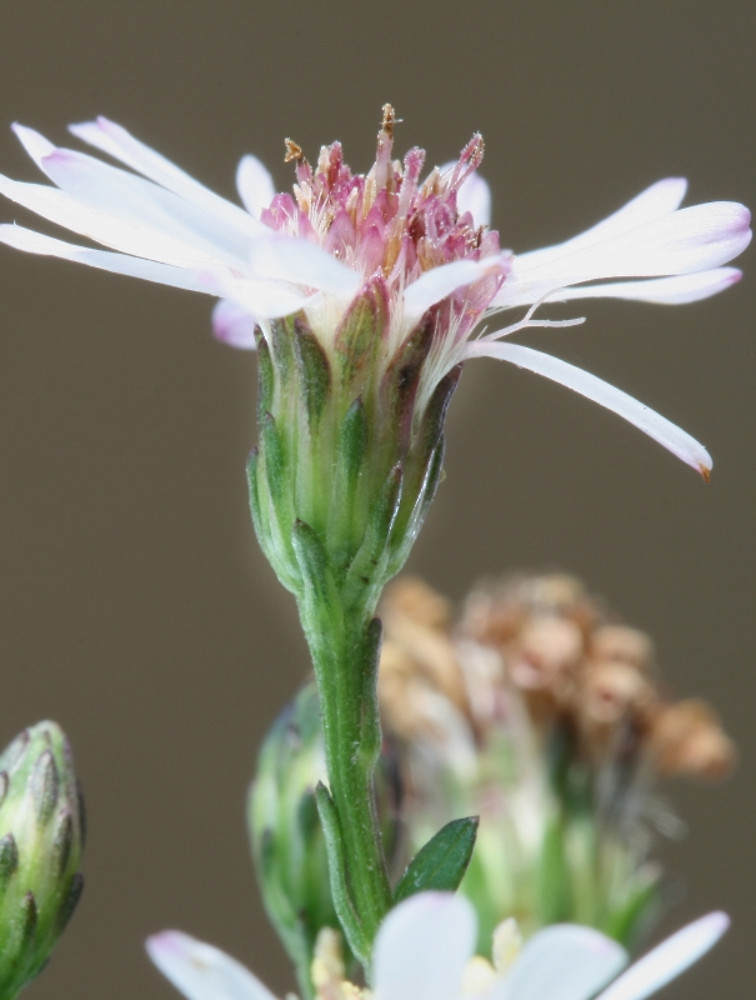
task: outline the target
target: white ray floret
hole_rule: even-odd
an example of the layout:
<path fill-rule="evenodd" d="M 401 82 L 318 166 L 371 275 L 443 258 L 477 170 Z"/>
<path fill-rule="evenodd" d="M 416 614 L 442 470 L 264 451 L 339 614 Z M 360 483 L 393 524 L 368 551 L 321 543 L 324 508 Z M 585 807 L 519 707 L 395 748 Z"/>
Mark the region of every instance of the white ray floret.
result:
<path fill-rule="evenodd" d="M 545 353 L 516 344 L 477 340 L 469 344 L 468 353 L 471 358 L 477 354 L 511 362 L 516 366 L 544 376 L 580 394 L 623 418 L 635 426 L 704 476 L 708 476 L 713 464 L 710 454 L 699 442 L 681 428 L 630 395 L 580 368 Z"/>
<path fill-rule="evenodd" d="M 419 893 L 393 908 L 379 930 L 374 947 L 372 995 L 376 1000 L 462 1000 L 469 997 L 469 975 L 476 963 L 489 967 L 484 981 L 477 975 L 476 1000 L 606 1000 L 644 1000 L 698 961 L 722 936 L 730 923 L 724 913 L 711 913 L 675 933 L 616 978 L 629 959 L 623 947 L 594 929 L 570 924 L 553 925 L 536 932 L 504 968 L 473 958 L 477 919 L 471 904 L 466 898 L 443 893 Z M 245 968 L 219 950 L 174 930 L 151 937 L 146 947 L 154 963 L 189 1000 L 274 1000 L 271 993 Z M 357 996 L 356 989 L 346 984 L 339 996 Z"/>
<path fill-rule="evenodd" d="M 277 232 L 266 212 L 276 195 L 270 174 L 255 156 L 243 156 L 235 175 L 243 208 L 219 196 L 117 124 L 103 117 L 71 126 L 74 136 L 122 164 L 116 167 L 87 154 L 54 145 L 33 129 L 17 124 L 13 129 L 31 158 L 54 186 L 15 181 L 0 174 L 0 193 L 26 209 L 107 249 L 69 243 L 18 225 L 0 225 L 0 241 L 18 249 L 218 297 L 212 320 L 217 337 L 237 346 L 254 347 L 255 326 L 303 310 L 328 351 L 333 343 L 335 326 L 372 274 L 361 271 L 359 252 L 346 263 L 319 243 L 329 237 L 321 205 L 314 204 L 310 233 Z M 545 303 L 611 298 L 671 305 L 694 302 L 719 293 L 740 279 L 740 271 L 726 264 L 745 249 L 751 237 L 748 210 L 734 202 L 716 202 L 680 209 L 687 185 L 683 178 L 671 178 L 656 182 L 604 220 L 566 242 L 514 256 L 507 251 L 471 251 L 472 256 L 447 260 L 399 279 L 391 299 L 392 317 L 385 349 L 392 352 L 427 312 L 454 297 L 453 321 L 446 333 L 437 333 L 429 359 L 430 379 L 441 379 L 454 365 L 471 357 L 493 356 L 547 376 L 622 416 L 705 475 L 712 466 L 707 450 L 664 418 L 604 382 L 546 354 L 499 341 L 531 326 L 569 325 L 533 316 Z M 455 210 L 484 232 L 490 217 L 490 191 L 464 153 L 460 160 L 431 174 L 430 182 L 442 193 L 457 184 Z M 528 307 L 526 318 L 490 332 L 504 310 Z M 469 316 L 488 320 L 488 331 L 476 340 Z M 395 169 L 388 162 L 376 162 L 371 183 Z M 378 237 L 369 227 L 365 234 L 365 262 L 375 256 L 368 249 Z M 481 286 L 491 279 L 491 292 L 480 305 Z M 425 385 L 421 396 L 428 399 L 434 386 Z M 468 289 L 475 307 L 464 307 Z"/>
<path fill-rule="evenodd" d="M 243 965 L 218 949 L 178 931 L 168 931 L 149 938 L 146 945 L 150 958 L 162 973 L 190 1000 L 276 1000 L 275 996 Z"/>

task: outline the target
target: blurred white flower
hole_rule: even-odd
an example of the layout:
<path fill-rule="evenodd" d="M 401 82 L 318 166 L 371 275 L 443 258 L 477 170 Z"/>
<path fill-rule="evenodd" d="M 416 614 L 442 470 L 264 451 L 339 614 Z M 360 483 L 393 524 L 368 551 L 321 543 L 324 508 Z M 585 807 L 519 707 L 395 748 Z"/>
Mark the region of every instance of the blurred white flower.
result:
<path fill-rule="evenodd" d="M 105 117 L 70 127 L 78 138 L 131 168 L 128 172 L 76 151 L 54 146 L 34 130 L 16 124 L 13 129 L 36 164 L 57 187 L 18 182 L 0 174 L 0 193 L 58 225 L 112 249 L 101 250 L 64 242 L 17 225 L 0 225 L 0 240 L 14 247 L 220 297 L 213 319 L 217 336 L 237 346 L 253 347 L 256 327 L 265 337 L 271 321 L 301 311 L 327 349 L 348 306 L 368 289 L 386 299 L 387 321 L 377 363 L 387 367 L 405 338 L 423 321 L 435 337 L 418 389 L 421 407 L 443 376 L 462 361 L 483 355 L 505 360 L 559 382 L 624 417 L 706 476 L 711 466 L 711 456 L 693 438 L 622 391 L 557 358 L 505 340 L 510 334 L 534 326 L 565 326 L 582 320 L 538 320 L 533 312 L 547 302 L 606 297 L 672 304 L 696 301 L 721 291 L 740 278 L 740 271 L 724 265 L 744 250 L 750 239 L 749 212 L 737 203 L 717 202 L 680 209 L 687 182 L 676 178 L 657 182 L 604 221 L 565 243 L 519 255 L 500 249 L 498 234 L 488 228 L 490 198 L 486 184 L 476 173 L 483 156 L 483 138 L 476 134 L 456 161 L 420 180 L 425 153 L 414 147 L 401 163 L 391 159 L 395 114 L 386 106 L 374 165 L 366 175 L 354 175 L 343 161 L 340 143 L 324 147 L 314 169 L 294 143 L 288 143 L 288 158 L 297 161 L 294 195 L 276 195 L 270 175 L 254 156 L 243 157 L 236 176 L 243 209 L 218 196 Z M 496 326 L 503 311 L 526 307 L 525 316 L 510 325 Z"/>
<path fill-rule="evenodd" d="M 319 998 L 364 996 L 379 1000 L 588 1000 L 603 988 L 596 1000 L 644 1000 L 688 968 L 714 945 L 728 927 L 728 917 L 715 911 L 683 928 L 615 978 L 627 962 L 627 953 L 617 943 L 591 928 L 568 924 L 551 926 L 534 934 L 517 953 L 510 921 L 504 924 L 494 941 L 494 964 L 473 956 L 477 920 L 472 906 L 464 897 L 441 893 L 423 893 L 409 898 L 392 910 L 379 931 L 374 950 L 372 990 L 360 991 L 349 982 L 325 982 L 318 991 Z M 174 930 L 151 936 L 146 945 L 153 962 L 189 1000 L 275 1000 L 272 994 L 252 973 L 219 950 Z"/>

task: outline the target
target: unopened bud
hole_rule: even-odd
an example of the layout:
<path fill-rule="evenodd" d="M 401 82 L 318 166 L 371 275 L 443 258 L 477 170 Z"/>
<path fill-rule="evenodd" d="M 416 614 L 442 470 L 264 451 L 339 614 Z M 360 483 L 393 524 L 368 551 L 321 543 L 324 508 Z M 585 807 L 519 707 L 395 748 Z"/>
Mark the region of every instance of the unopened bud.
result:
<path fill-rule="evenodd" d="M 10 1000 L 41 971 L 79 899 L 83 885 L 79 867 L 84 837 L 83 807 L 68 741 L 57 723 L 46 721 L 24 730 L 0 755 L 0 999 Z"/>
<path fill-rule="evenodd" d="M 316 786 L 326 775 L 317 693 L 313 685 L 307 685 L 280 715 L 265 738 L 260 752 L 256 777 L 250 789 L 248 804 L 248 828 L 258 877 L 266 910 L 288 953 L 299 969 L 309 969 L 318 932 L 323 926 L 339 927 L 331 899 L 325 843 L 318 818 L 314 794 Z"/>

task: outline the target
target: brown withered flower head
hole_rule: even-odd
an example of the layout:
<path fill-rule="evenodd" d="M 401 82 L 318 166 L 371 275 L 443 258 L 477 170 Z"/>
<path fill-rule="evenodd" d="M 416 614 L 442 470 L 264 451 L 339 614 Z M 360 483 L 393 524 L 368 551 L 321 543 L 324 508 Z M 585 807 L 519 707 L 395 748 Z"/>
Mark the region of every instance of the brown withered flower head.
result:
<path fill-rule="evenodd" d="M 526 933 L 544 924 L 567 920 L 590 924 L 631 946 L 647 928 L 661 905 L 661 870 L 652 855 L 654 831 L 680 828 L 656 789 L 659 779 L 680 775 L 711 780 L 727 775 L 736 755 L 713 710 L 701 700 L 673 701 L 660 681 L 652 642 L 645 633 L 626 625 L 572 576 L 551 574 L 514 577 L 477 586 L 456 615 L 450 602 L 419 580 L 405 576 L 388 589 L 381 610 L 385 631 L 379 688 L 383 721 L 389 741 L 398 749 L 405 786 L 408 849 L 415 848 L 449 816 L 481 815 L 478 844 L 463 886 L 473 895 L 483 915 L 479 945 L 483 946 L 502 916 L 514 914 Z"/>

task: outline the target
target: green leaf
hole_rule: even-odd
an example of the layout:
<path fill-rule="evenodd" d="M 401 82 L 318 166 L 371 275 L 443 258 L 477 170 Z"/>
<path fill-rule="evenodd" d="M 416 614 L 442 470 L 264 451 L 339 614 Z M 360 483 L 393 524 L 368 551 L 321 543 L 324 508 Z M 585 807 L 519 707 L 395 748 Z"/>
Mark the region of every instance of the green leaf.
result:
<path fill-rule="evenodd" d="M 651 877 L 646 880 L 641 880 L 629 890 L 624 901 L 610 913 L 601 928 L 605 933 L 631 951 L 635 949 L 645 932 L 652 927 L 662 908 L 663 899 L 662 888 L 658 878 Z"/>
<path fill-rule="evenodd" d="M 347 862 L 339 819 L 335 805 L 329 791 L 323 783 L 319 782 L 315 790 L 316 801 L 325 839 L 332 899 L 348 943 L 353 952 L 364 966 L 369 966 L 371 954 L 371 943 L 368 939 L 362 924 L 352 902 L 348 886 Z"/>
<path fill-rule="evenodd" d="M 427 890 L 454 891 L 458 888 L 470 860 L 475 842 L 479 820 L 477 816 L 451 821 L 435 834 L 418 852 L 410 863 L 395 889 L 393 902 L 397 903 L 416 893 Z"/>

